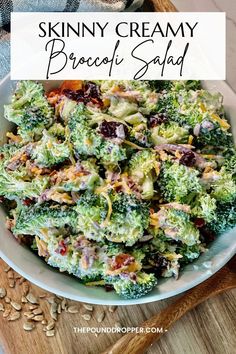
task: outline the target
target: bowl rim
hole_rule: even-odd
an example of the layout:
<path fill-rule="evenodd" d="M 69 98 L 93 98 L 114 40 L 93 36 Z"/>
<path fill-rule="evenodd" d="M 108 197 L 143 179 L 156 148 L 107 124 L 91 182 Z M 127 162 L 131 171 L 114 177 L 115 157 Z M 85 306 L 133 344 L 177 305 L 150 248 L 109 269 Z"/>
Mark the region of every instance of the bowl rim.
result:
<path fill-rule="evenodd" d="M 180 294 L 196 286 L 209 278 L 225 265 L 236 253 L 236 241 L 235 243 L 227 254 L 217 261 L 217 264 L 213 266 L 209 272 L 205 268 L 205 271 L 201 271 L 199 275 L 194 279 L 181 286 L 177 289 L 170 290 L 159 294 L 154 294 L 150 293 L 138 299 L 132 299 L 128 300 L 120 298 L 110 299 L 106 299 L 104 291 L 104 300 L 100 298 L 96 299 L 81 295 L 78 289 L 78 295 L 73 294 L 67 291 L 62 290 L 41 280 L 37 279 L 37 275 L 33 276 L 31 272 L 23 270 L 14 260 L 9 257 L 0 249 L 0 256 L 9 266 L 28 280 L 39 287 L 55 294 L 77 301 L 94 304 L 103 305 L 133 305 L 149 303 L 169 298 Z M 0 81 L 0 88 L 6 81 L 10 80 L 10 73 Z M 229 85 L 224 82 L 228 90 L 232 91 L 232 94 L 236 95 L 235 94 Z M 53 271 L 60 273 L 56 270 L 48 268 L 48 270 Z"/>

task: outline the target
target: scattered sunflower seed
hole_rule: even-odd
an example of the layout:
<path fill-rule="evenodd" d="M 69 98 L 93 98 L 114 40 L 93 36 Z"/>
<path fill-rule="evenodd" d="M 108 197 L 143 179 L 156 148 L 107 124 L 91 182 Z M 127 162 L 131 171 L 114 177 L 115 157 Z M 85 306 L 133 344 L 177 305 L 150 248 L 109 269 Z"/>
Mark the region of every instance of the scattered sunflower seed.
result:
<path fill-rule="evenodd" d="M 29 308 L 30 310 L 34 310 L 38 308 L 38 305 L 30 305 Z"/>
<path fill-rule="evenodd" d="M 33 314 L 36 315 L 41 315 L 43 312 L 41 308 L 37 308 L 33 310 Z"/>
<path fill-rule="evenodd" d="M 8 318 L 8 321 L 14 321 L 20 318 L 21 314 L 19 311 L 16 311 L 12 312 Z"/>
<path fill-rule="evenodd" d="M 20 277 L 19 283 L 20 285 L 24 283 L 26 280 L 24 277 Z"/>
<path fill-rule="evenodd" d="M 92 305 L 88 304 L 85 304 L 84 302 L 83 307 L 89 311 L 93 311 L 93 309 L 94 309 Z"/>
<path fill-rule="evenodd" d="M 96 319 L 98 323 L 100 323 L 104 320 L 105 316 L 105 312 L 102 310 L 100 310 L 96 315 Z"/>
<path fill-rule="evenodd" d="M 28 318 L 28 319 L 32 319 L 34 316 L 34 314 L 30 312 L 24 312 L 24 316 Z"/>
<path fill-rule="evenodd" d="M 81 316 L 84 320 L 89 321 L 91 319 L 91 315 L 88 313 L 86 313 Z"/>
<path fill-rule="evenodd" d="M 40 295 L 39 294 L 39 298 L 44 298 L 48 295 L 45 293 Z"/>
<path fill-rule="evenodd" d="M 44 319 L 43 315 L 37 315 L 33 317 L 33 320 L 37 322 L 42 321 Z"/>
<path fill-rule="evenodd" d="M 10 303 L 13 308 L 18 311 L 20 311 L 22 308 L 21 304 L 18 303 L 14 301 L 11 301 Z"/>
<path fill-rule="evenodd" d="M 55 330 L 49 330 L 51 331 L 46 331 L 46 335 L 47 337 L 51 337 L 55 335 Z"/>
<path fill-rule="evenodd" d="M 12 267 L 8 266 L 4 269 L 4 273 L 5 271 L 6 273 L 10 270 L 12 269 L 10 268 Z"/>
<path fill-rule="evenodd" d="M 46 330 L 49 331 L 53 329 L 54 329 L 55 325 L 55 322 L 52 320 L 51 319 L 46 327 Z"/>
<path fill-rule="evenodd" d="M 21 275 L 20 275 L 17 273 L 16 272 L 15 279 L 19 280 L 17 279 L 21 279 Z"/>
<path fill-rule="evenodd" d="M 10 278 L 8 282 L 9 283 L 9 287 L 12 288 L 16 287 L 15 286 L 15 279 Z"/>
<path fill-rule="evenodd" d="M 23 282 L 23 295 L 26 296 L 28 294 L 29 290 L 29 284 L 27 282 Z"/>
<path fill-rule="evenodd" d="M 47 300 L 49 304 L 51 304 L 55 303 L 55 297 L 53 296 L 49 297 L 48 296 Z"/>
<path fill-rule="evenodd" d="M 9 308 L 5 309 L 5 310 L 3 314 L 4 319 L 5 318 L 9 316 L 11 312 L 11 310 L 12 309 Z"/>
<path fill-rule="evenodd" d="M 57 298 L 61 300 L 63 299 L 63 297 L 58 295 L 56 295 Z"/>
<path fill-rule="evenodd" d="M 61 306 L 62 310 L 66 310 L 65 309 L 67 305 L 67 301 L 64 297 L 61 303 Z"/>
<path fill-rule="evenodd" d="M 13 270 L 9 270 L 7 274 L 8 279 L 14 279 L 14 275 Z"/>
<path fill-rule="evenodd" d="M 32 293 L 28 293 L 26 296 L 26 299 L 32 304 L 38 304 L 38 300 L 37 299 Z"/>
<path fill-rule="evenodd" d="M 5 302 L 8 303 L 12 302 L 11 301 L 11 299 L 10 298 L 6 296 L 5 298 Z"/>
<path fill-rule="evenodd" d="M 116 311 L 117 307 L 118 306 L 109 306 L 109 312 L 114 313 Z"/>
<path fill-rule="evenodd" d="M 61 309 L 62 311 L 61 306 L 61 304 L 58 304 L 57 309 L 57 313 L 60 314 L 61 314 Z"/>
<path fill-rule="evenodd" d="M 4 298 L 5 297 L 7 293 L 6 289 L 2 287 L 1 289 L 0 287 L 0 298 Z"/>
<path fill-rule="evenodd" d="M 68 307 L 68 312 L 71 313 L 78 313 L 79 312 L 79 308 L 77 306 L 73 305 Z"/>
<path fill-rule="evenodd" d="M 43 321 L 41 322 L 43 325 L 47 325 L 47 320 L 43 319 L 45 320 L 41 320 Z"/>
<path fill-rule="evenodd" d="M 21 301 L 23 303 L 27 303 L 28 302 L 25 296 L 22 296 Z"/>
<path fill-rule="evenodd" d="M 0 311 L 4 311 L 5 309 L 3 304 L 1 302 L 0 304 Z"/>
<path fill-rule="evenodd" d="M 57 303 L 52 303 L 50 309 L 50 314 L 51 318 L 55 320 L 56 322 L 57 318 Z"/>
<path fill-rule="evenodd" d="M 35 327 L 35 325 L 31 322 L 25 322 L 23 325 L 23 329 L 26 331 L 30 331 L 34 329 Z"/>

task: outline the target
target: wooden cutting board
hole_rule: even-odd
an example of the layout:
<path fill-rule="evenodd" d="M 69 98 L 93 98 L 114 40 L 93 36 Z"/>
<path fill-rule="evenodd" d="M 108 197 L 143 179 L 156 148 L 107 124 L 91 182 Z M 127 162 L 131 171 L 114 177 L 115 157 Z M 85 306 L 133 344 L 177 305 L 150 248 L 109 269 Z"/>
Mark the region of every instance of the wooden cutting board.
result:
<path fill-rule="evenodd" d="M 23 304 L 24 308 L 21 312 L 21 318 L 15 321 L 9 321 L 3 317 L 3 312 L 0 312 L 0 354 L 85 354 L 97 354 L 103 351 L 118 339 L 121 334 L 86 334 L 73 332 L 75 327 L 90 327 L 101 328 L 119 326 L 129 327 L 137 326 L 142 322 L 161 310 L 171 302 L 174 298 L 140 306 L 130 306 L 120 307 L 114 312 L 110 312 L 108 308 L 103 306 L 95 306 L 90 321 L 86 321 L 83 317 L 85 309 L 82 304 L 70 301 L 69 305 L 79 306 L 79 312 L 75 314 L 63 311 L 58 318 L 54 337 L 46 337 L 42 324 L 38 323 L 35 329 L 31 332 L 27 332 L 22 328 L 25 321 L 23 313 L 29 309 L 29 304 Z M 234 354 L 236 345 L 236 289 L 208 301 L 186 315 L 149 350 L 148 354 L 203 354 L 207 353 L 222 354 Z M 16 282 L 15 288 L 9 288 L 9 280 L 5 271 L 6 264 L 0 260 L 0 287 L 8 288 L 8 297 L 20 303 L 23 289 L 23 285 L 19 285 L 19 278 Z M 176 11 L 175 7 L 167 0 L 146 0 L 143 11 Z M 40 303 L 46 318 L 50 320 L 48 300 L 41 298 Z M 46 293 L 41 289 L 30 284 L 31 291 L 37 297 Z M 105 310 L 105 317 L 102 323 L 98 323 L 96 317 Z M 11 306 L 0 299 L 0 303 L 7 307 Z"/>

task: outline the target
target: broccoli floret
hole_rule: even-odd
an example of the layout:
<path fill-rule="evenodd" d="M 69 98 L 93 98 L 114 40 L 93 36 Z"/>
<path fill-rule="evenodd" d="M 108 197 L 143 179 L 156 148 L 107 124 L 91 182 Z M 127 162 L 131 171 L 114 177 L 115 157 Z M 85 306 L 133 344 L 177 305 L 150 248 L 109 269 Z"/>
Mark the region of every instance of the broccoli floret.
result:
<path fill-rule="evenodd" d="M 219 173 L 216 172 L 216 176 L 215 180 L 213 180 L 210 187 L 212 188 L 211 196 L 217 200 L 224 203 L 226 202 L 230 202 L 236 198 L 236 183 L 233 178 L 231 173 L 226 172 L 224 167 L 222 167 Z"/>
<path fill-rule="evenodd" d="M 95 239 L 96 241 L 100 241 L 104 239 L 105 229 L 104 222 L 107 216 L 108 212 L 108 207 L 106 198 L 101 195 L 97 195 L 87 192 L 79 198 L 76 209 L 78 214 L 78 221 L 77 227 L 78 231 L 83 233 L 87 239 Z"/>
<path fill-rule="evenodd" d="M 58 138 L 64 139 L 65 137 L 65 127 L 60 123 L 54 123 L 48 130 L 48 132 L 49 134 L 54 136 Z"/>
<path fill-rule="evenodd" d="M 73 208 L 69 207 L 63 207 L 58 204 L 53 204 L 45 203 L 43 204 L 36 204 L 27 208 L 23 207 L 19 212 L 16 222 L 16 224 L 12 231 L 16 235 L 22 234 L 29 235 L 37 235 L 42 238 L 46 237 L 45 236 L 43 231 L 56 228 L 62 228 L 66 226 L 69 226 L 74 229 L 76 224 L 77 217 L 77 213 Z"/>
<path fill-rule="evenodd" d="M 106 229 L 106 238 L 111 241 L 120 243 L 121 242 L 125 243 L 127 246 L 131 246 L 135 244 L 143 235 L 145 229 L 147 229 L 149 222 L 149 210 L 148 206 L 144 203 L 140 201 L 133 195 L 128 195 L 120 193 L 114 196 L 112 206 L 112 211 L 110 219 L 107 224 Z"/>
<path fill-rule="evenodd" d="M 210 222 L 214 220 L 216 217 L 216 208 L 217 208 L 216 204 L 216 200 L 206 193 L 202 193 L 204 194 L 197 195 L 193 204 L 192 203 L 191 215 L 192 215 L 199 218 L 203 218 L 206 222 Z"/>
<path fill-rule="evenodd" d="M 159 217 L 160 228 L 164 231 L 166 237 L 179 241 L 189 246 L 199 243 L 199 232 L 190 219 L 190 215 L 182 210 L 172 209 L 166 209 L 162 208 L 158 213 Z"/>
<path fill-rule="evenodd" d="M 49 183 L 49 178 L 46 176 L 39 176 L 35 178 L 31 181 L 23 181 L 22 176 L 18 171 L 8 172 L 4 169 L 0 167 L 0 195 L 5 197 L 11 200 L 17 199 L 34 198 L 38 198 L 47 187 Z"/>
<path fill-rule="evenodd" d="M 228 158 L 225 160 L 224 164 L 224 168 L 226 172 L 231 174 L 233 179 L 235 180 L 236 178 L 236 151 L 234 150 L 232 155 Z"/>
<path fill-rule="evenodd" d="M 154 145 L 159 145 L 167 143 L 187 143 L 188 141 L 189 133 L 189 129 L 187 126 L 183 127 L 179 126 L 180 125 L 175 122 L 171 122 L 167 124 L 163 123 L 151 129 L 151 140 Z"/>
<path fill-rule="evenodd" d="M 95 186 L 99 184 L 103 180 L 99 176 L 97 167 L 93 159 L 87 159 L 89 160 L 78 162 L 75 166 L 71 166 L 62 170 L 58 172 L 57 178 L 55 179 L 55 183 L 54 187 L 57 191 L 62 192 L 64 191 L 69 192 L 76 192 L 86 190 L 90 190 L 90 191 L 94 190 Z"/>
<path fill-rule="evenodd" d="M 197 244 L 190 246 L 185 245 L 187 244 L 183 244 L 179 246 L 177 246 L 176 252 L 182 256 L 182 258 L 180 258 L 180 263 L 184 263 L 186 264 L 193 261 L 193 260 L 198 258 L 203 251 L 201 245 Z"/>
<path fill-rule="evenodd" d="M 57 139 L 45 131 L 44 130 L 42 139 L 40 140 L 34 148 L 31 156 L 32 158 L 39 167 L 51 167 L 60 163 L 64 162 L 64 161 L 69 159 L 70 155 L 70 150 L 66 141 L 62 143 L 57 141 Z"/>
<path fill-rule="evenodd" d="M 18 131 L 22 138 L 26 141 L 37 139 L 42 135 L 42 131 L 47 128 L 52 124 L 53 120 L 53 111 L 44 95 L 43 85 L 30 81 L 19 81 L 14 96 L 13 94 L 12 103 L 4 107 L 5 111 L 5 118 L 13 122 L 18 125 Z"/>
<path fill-rule="evenodd" d="M 202 187 L 200 183 L 200 179 L 198 178 L 199 172 L 193 168 L 187 167 L 176 162 L 167 162 L 169 161 L 163 163 L 160 176 L 158 182 L 163 199 L 168 202 L 175 201 L 179 202 L 186 203 L 188 198 L 189 198 L 193 195 L 202 191 Z"/>
<path fill-rule="evenodd" d="M 70 115 L 73 112 L 77 105 L 77 102 L 66 97 L 67 96 L 62 96 L 58 104 L 56 105 L 55 110 L 56 115 L 60 117 L 63 121 L 63 122 L 67 123 Z"/>
<path fill-rule="evenodd" d="M 180 81 L 160 80 L 150 80 L 148 82 L 152 89 L 156 90 L 158 92 L 164 91 L 169 91 L 174 90 L 172 91 L 189 90 L 196 90 L 200 89 L 200 81 L 196 80 L 184 80 Z"/>
<path fill-rule="evenodd" d="M 209 225 L 212 230 L 217 234 L 221 234 L 235 227 L 236 225 L 236 200 L 234 200 L 228 203 L 224 203 L 218 202 L 217 204 L 216 219 Z"/>
<path fill-rule="evenodd" d="M 151 199 L 154 194 L 154 183 L 157 178 L 157 174 L 159 173 L 159 164 L 157 161 L 157 157 L 155 153 L 149 150 L 144 150 L 132 155 L 129 165 L 129 175 L 138 186 L 141 187 L 142 199 Z"/>
<path fill-rule="evenodd" d="M 233 147 L 233 145 L 232 134 L 230 133 L 226 130 L 221 128 L 220 124 L 218 122 L 214 122 L 208 118 L 207 118 L 203 120 L 203 121 L 199 126 L 199 132 L 196 139 L 196 145 L 200 147 L 206 146 L 225 147 L 229 148 Z"/>
<path fill-rule="evenodd" d="M 155 288 L 157 284 L 157 280 L 153 273 L 148 274 L 144 272 L 138 272 L 138 273 L 134 275 L 133 279 L 128 275 L 130 274 L 121 274 L 120 276 L 114 277 L 108 277 L 106 278 L 106 282 L 113 285 L 115 290 L 118 295 L 126 299 L 137 299 L 145 295 L 150 292 Z"/>
<path fill-rule="evenodd" d="M 69 121 L 69 125 L 71 133 L 71 140 L 74 146 L 76 153 L 82 156 L 95 156 L 100 159 L 103 164 L 108 165 L 116 165 L 120 161 L 126 159 L 126 150 L 121 146 L 109 140 L 106 140 L 97 133 L 94 129 L 89 126 L 88 122 L 90 113 L 87 108 L 80 104 L 72 113 Z"/>

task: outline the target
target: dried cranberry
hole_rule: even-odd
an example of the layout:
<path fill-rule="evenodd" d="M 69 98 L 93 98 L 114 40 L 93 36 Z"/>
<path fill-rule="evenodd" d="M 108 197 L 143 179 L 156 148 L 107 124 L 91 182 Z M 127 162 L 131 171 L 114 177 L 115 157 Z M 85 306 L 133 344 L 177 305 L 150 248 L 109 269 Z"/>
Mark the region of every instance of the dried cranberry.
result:
<path fill-rule="evenodd" d="M 67 253 L 67 247 L 64 241 L 65 240 L 60 240 L 58 246 L 58 248 L 54 251 L 57 253 L 58 253 L 63 256 Z"/>
<path fill-rule="evenodd" d="M 6 200 L 5 199 L 2 195 L 0 198 L 0 203 L 2 203 Z"/>
<path fill-rule="evenodd" d="M 192 167 L 194 166 L 196 162 L 196 158 L 195 154 L 191 151 L 186 151 L 188 152 L 185 152 L 182 156 L 179 161 L 182 165 L 184 165 L 188 167 Z"/>
<path fill-rule="evenodd" d="M 87 82 L 85 85 L 85 96 L 92 97 L 90 98 L 95 98 L 99 99 L 100 97 L 100 92 L 99 88 L 95 83 L 91 82 Z"/>
<path fill-rule="evenodd" d="M 95 83 L 91 82 L 87 82 L 83 88 L 78 90 L 64 89 L 62 92 L 66 97 L 77 102 L 81 102 L 85 104 L 90 103 L 92 103 L 97 104 L 101 106 L 103 105 L 103 101 L 100 97 L 100 92 L 99 88 Z"/>
<path fill-rule="evenodd" d="M 168 121 L 168 117 L 167 117 L 166 113 L 160 113 L 149 117 L 149 127 L 154 127 L 163 123 L 166 123 Z"/>
<path fill-rule="evenodd" d="M 160 277 L 165 269 L 167 269 L 169 263 L 167 259 L 163 256 L 159 254 L 152 254 L 150 258 L 149 257 L 149 262 L 152 266 L 152 269 L 151 267 L 150 272 L 152 272 L 158 277 Z"/>
<path fill-rule="evenodd" d="M 114 290 L 114 289 L 113 285 L 109 284 L 105 284 L 104 287 L 106 292 L 110 292 Z"/>
<path fill-rule="evenodd" d="M 28 198 L 27 198 L 23 200 L 22 203 L 23 205 L 28 206 L 32 204 L 32 200 Z"/>
<path fill-rule="evenodd" d="M 99 128 L 101 134 L 106 138 L 123 138 L 123 139 L 127 136 L 128 132 L 128 127 L 123 124 L 118 122 L 112 121 L 107 122 L 109 121 L 104 120 L 100 125 Z"/>
<path fill-rule="evenodd" d="M 203 226 L 200 230 L 200 234 L 203 242 L 207 244 L 208 244 L 213 241 L 214 241 L 215 237 L 215 236 L 214 232 L 205 226 Z"/>
<path fill-rule="evenodd" d="M 203 228 L 201 227 L 205 226 L 205 220 L 202 218 L 195 218 L 194 223 L 197 228 Z"/>

